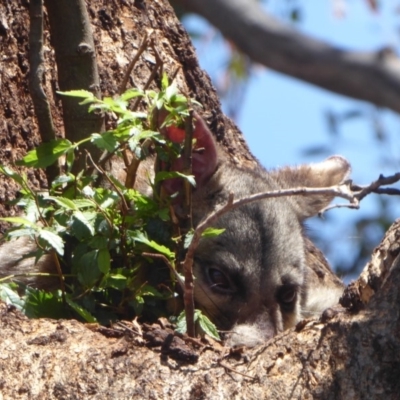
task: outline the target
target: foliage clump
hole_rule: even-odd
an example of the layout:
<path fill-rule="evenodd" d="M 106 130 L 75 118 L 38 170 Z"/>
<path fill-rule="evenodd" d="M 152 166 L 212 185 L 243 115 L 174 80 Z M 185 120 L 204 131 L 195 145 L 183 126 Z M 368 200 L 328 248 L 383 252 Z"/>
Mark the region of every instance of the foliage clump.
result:
<path fill-rule="evenodd" d="M 101 112 L 115 121 L 113 129 L 100 133 L 95 133 L 77 143 L 73 143 L 66 138 L 44 143 L 31 151 L 17 164 L 24 167 L 45 168 L 64 159 L 64 171 L 54 180 L 46 194 L 32 190 L 25 174 L 18 173 L 6 166 L 0 166 L 0 171 L 19 184 L 21 197 L 15 203 L 23 209 L 23 217 L 2 218 L 14 225 L 6 234 L 6 240 L 28 236 L 38 247 L 32 255 L 37 261 L 45 254 L 51 257 L 58 268 L 59 289 L 50 292 L 16 283 L 1 283 L 22 277 L 16 275 L 0 278 L 0 298 L 14 304 L 32 317 L 74 317 L 89 322 L 108 323 L 117 319 L 144 316 L 152 318 L 167 314 L 168 304 L 177 302 L 179 286 L 182 280 L 177 269 L 177 254 L 186 246 L 191 234 L 189 229 L 186 241 L 172 221 L 176 220 L 171 203 L 176 194 L 168 195 L 162 191 L 163 180 L 180 177 L 195 186 L 194 176 L 177 171 L 169 171 L 168 166 L 183 152 L 183 144 L 169 141 L 159 132 L 168 127 L 182 127 L 189 116 L 191 105 L 196 102 L 181 95 L 174 84 L 170 84 L 164 74 L 160 91 L 130 89 L 119 96 L 97 99 L 90 91 L 76 90 L 60 94 L 81 98 L 81 105 L 89 105 L 89 112 Z M 139 164 L 149 157 L 155 158 L 155 164 L 164 167 L 156 169 L 154 175 L 149 172 L 146 178 L 153 196 L 146 195 L 133 188 Z M 99 160 L 94 160 L 88 152 L 86 170 L 74 171 L 75 154 L 90 142 L 105 152 Z M 128 174 L 124 184 L 105 169 L 110 159 L 124 164 Z M 206 317 L 197 311 L 196 318 L 213 337 L 218 335 Z M 147 105 L 147 112 L 131 110 L 130 102 L 139 99 Z M 44 280 L 50 274 L 38 273 Z M 13 290 L 18 289 L 20 297 Z M 185 330 L 181 322 L 181 330 Z"/>

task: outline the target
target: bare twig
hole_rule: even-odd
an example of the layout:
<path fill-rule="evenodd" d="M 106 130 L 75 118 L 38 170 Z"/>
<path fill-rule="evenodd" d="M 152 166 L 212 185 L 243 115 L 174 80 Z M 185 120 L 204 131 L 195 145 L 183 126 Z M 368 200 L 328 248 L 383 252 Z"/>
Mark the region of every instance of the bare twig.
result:
<path fill-rule="evenodd" d="M 65 289 L 65 280 L 64 282 L 65 277 L 61 268 L 61 267 L 58 256 L 55 250 L 53 248 L 50 252 L 50 254 L 53 259 L 56 266 L 57 271 L 60 282 L 60 284 L 62 295 L 62 300 L 64 305 L 66 304 Z"/>
<path fill-rule="evenodd" d="M 187 327 L 187 333 L 189 337 L 195 337 L 195 329 L 194 312 L 195 308 L 194 303 L 194 295 L 193 288 L 194 288 L 192 263 L 190 264 L 184 264 L 185 287 L 184 292 L 184 300 L 185 312 Z M 193 130 L 193 111 L 190 111 L 189 117 L 185 121 L 185 137 L 183 159 L 183 173 L 190 176 L 192 172 L 192 152 Z M 183 211 L 185 227 L 184 228 L 184 233 L 186 233 L 191 226 L 191 200 L 192 196 L 191 185 L 189 181 L 185 179 L 184 184 L 184 198 Z"/>
<path fill-rule="evenodd" d="M 400 172 L 388 177 L 380 175 L 378 179 L 367 186 L 363 186 L 351 185 L 351 190 L 360 192 L 355 195 L 359 201 L 363 199 L 366 196 L 371 193 L 375 193 L 396 195 L 400 194 L 400 190 L 393 188 L 381 188 L 381 186 L 384 186 L 398 182 L 400 179 Z"/>
<path fill-rule="evenodd" d="M 240 375 L 249 379 L 253 381 L 257 380 L 257 377 L 254 377 L 243 373 L 233 368 L 222 362 L 222 360 L 220 360 L 218 361 L 219 365 L 220 365 L 227 370 L 229 370 L 229 371 Z"/>
<path fill-rule="evenodd" d="M 146 31 L 143 38 L 143 39 L 134 57 L 131 61 L 124 76 L 123 80 L 121 84 L 118 92 L 120 95 L 125 92 L 126 88 L 129 78 L 134 66 L 143 52 L 146 48 L 148 43 L 147 44 L 147 40 L 148 36 Z"/>
<path fill-rule="evenodd" d="M 142 159 L 138 158 L 135 154 L 132 154 L 132 160 L 126 164 L 126 171 L 125 186 L 128 188 L 132 188 L 134 187 L 137 176 L 137 172 Z M 147 152 L 150 150 L 148 150 L 152 143 L 153 143 L 151 139 L 148 138 L 144 140 L 144 141 L 141 145 L 141 153 Z"/>
<path fill-rule="evenodd" d="M 152 40 L 151 45 L 155 55 L 156 63 L 153 68 L 143 88 L 144 91 L 147 90 L 150 85 L 150 84 L 154 79 L 159 69 L 161 69 L 160 73 L 162 71 L 163 67 L 163 62 L 155 46 L 154 47 L 154 43 Z M 137 98 L 133 104 L 133 108 L 135 111 L 139 104 L 140 98 Z M 161 73 L 160 74 L 161 75 L 163 74 Z"/>
<path fill-rule="evenodd" d="M 124 196 L 120 190 L 114 183 L 103 169 L 95 163 L 89 152 L 85 149 L 87 156 L 91 162 L 93 166 L 101 175 L 105 177 L 105 178 L 115 190 L 119 196 L 121 200 L 122 206 L 123 216 L 124 214 L 125 216 L 129 209 Z"/>
<path fill-rule="evenodd" d="M 144 252 L 143 251 L 142 256 L 148 257 L 161 259 L 167 265 L 171 272 L 175 275 L 176 279 L 182 290 L 185 290 L 185 286 L 183 281 L 179 274 L 178 273 L 175 268 L 164 255 L 155 253 Z"/>

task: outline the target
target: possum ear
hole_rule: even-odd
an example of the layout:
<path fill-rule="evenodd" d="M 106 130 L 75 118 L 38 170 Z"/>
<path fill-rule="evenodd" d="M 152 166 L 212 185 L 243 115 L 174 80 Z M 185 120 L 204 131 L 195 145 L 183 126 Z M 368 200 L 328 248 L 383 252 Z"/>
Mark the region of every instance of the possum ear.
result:
<path fill-rule="evenodd" d="M 193 138 L 196 139 L 193 147 L 192 158 L 192 173 L 195 177 L 196 183 L 196 189 L 200 188 L 206 184 L 217 168 L 218 162 L 218 156 L 217 147 L 214 139 L 204 120 L 196 113 L 194 113 L 195 124 L 194 122 Z M 171 126 L 164 129 L 162 133 L 173 142 L 182 143 L 185 137 L 185 130 L 172 126 Z M 167 193 L 171 194 L 179 190 L 181 185 L 181 179 L 170 179 L 165 181 L 163 186 Z M 171 170 L 181 172 L 183 169 L 183 162 L 182 158 L 179 158 L 171 164 Z"/>
<path fill-rule="evenodd" d="M 348 177 L 351 171 L 350 163 L 343 157 L 334 155 L 319 163 L 297 166 L 299 167 L 286 167 L 271 173 L 283 188 L 308 187 L 312 188 L 327 187 L 337 185 L 345 181 Z M 291 199 L 295 204 L 298 216 L 300 220 L 316 215 L 330 203 L 334 197 L 333 195 L 317 195 L 313 196 L 295 196 Z"/>

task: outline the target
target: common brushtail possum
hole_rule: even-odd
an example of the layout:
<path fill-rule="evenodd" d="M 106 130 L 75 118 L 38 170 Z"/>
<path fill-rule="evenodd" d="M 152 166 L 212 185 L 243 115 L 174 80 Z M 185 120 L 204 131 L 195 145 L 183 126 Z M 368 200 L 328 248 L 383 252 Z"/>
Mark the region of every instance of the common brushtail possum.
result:
<path fill-rule="evenodd" d="M 339 280 L 333 279 L 324 281 L 316 277 L 312 269 L 312 255 L 309 249 L 310 243 L 304 234 L 303 220 L 316 214 L 329 204 L 333 196 L 315 195 L 272 198 L 253 202 L 234 209 L 221 216 L 213 226 L 226 229 L 221 235 L 211 238 L 203 238 L 195 254 L 194 272 L 195 278 L 195 297 L 196 307 L 202 309 L 221 330 L 229 332 L 227 336 L 229 344 L 255 345 L 294 325 L 305 317 L 317 316 L 325 309 L 336 304 L 344 288 Z M 218 207 L 226 203 L 230 192 L 237 199 L 256 193 L 291 187 L 324 187 L 338 184 L 345 180 L 350 171 L 349 163 L 341 156 L 333 156 L 320 163 L 267 171 L 261 168 L 254 170 L 234 166 L 222 155 L 203 119 L 196 115 L 194 131 L 195 147 L 192 158 L 192 167 L 197 183 L 192 196 L 192 206 L 194 226 Z M 49 257 L 44 256 L 35 267 L 33 258 L 21 260 L 21 256 L 32 250 L 33 243 L 28 243 L 25 238 L 0 245 L 0 275 L 25 272 L 29 270 L 53 271 L 54 267 Z M 183 140 L 177 129 L 165 129 L 164 134 L 174 141 Z M 181 183 L 177 180 L 169 180 L 164 184 L 167 192 L 174 193 Z M 179 158 L 172 165 L 173 170 L 182 170 L 182 162 Z M 39 277 L 31 284 L 43 286 L 49 285 Z"/>

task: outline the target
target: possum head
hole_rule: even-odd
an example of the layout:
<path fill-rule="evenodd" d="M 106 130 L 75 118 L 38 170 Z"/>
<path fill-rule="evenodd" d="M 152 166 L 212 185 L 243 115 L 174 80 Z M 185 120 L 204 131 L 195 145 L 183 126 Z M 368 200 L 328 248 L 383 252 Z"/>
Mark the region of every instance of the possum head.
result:
<path fill-rule="evenodd" d="M 324 296 L 319 299 L 309 292 L 306 263 L 305 240 L 302 223 L 307 218 L 318 213 L 332 201 L 332 196 L 314 195 L 273 198 L 253 202 L 230 211 L 220 217 L 212 227 L 226 229 L 221 235 L 211 238 L 203 238 L 195 253 L 195 300 L 197 307 L 202 309 L 221 330 L 230 331 L 229 343 L 253 345 L 268 339 L 285 329 L 292 327 L 305 316 L 315 315 L 337 302 L 340 290 L 327 297 L 323 290 Z M 197 185 L 192 197 L 193 220 L 195 226 L 217 208 L 226 203 L 231 192 L 236 200 L 256 193 L 299 186 L 322 187 L 338 184 L 346 178 L 350 170 L 348 162 L 340 156 L 333 156 L 320 163 L 268 172 L 262 169 L 256 171 L 239 168 L 222 159 L 210 132 L 201 118 L 197 117 L 194 133 L 198 145 L 203 149 L 193 160 L 193 172 L 196 177 Z M 311 294 L 313 301 L 312 313 L 308 306 Z M 174 168 L 179 169 L 179 163 Z"/>

